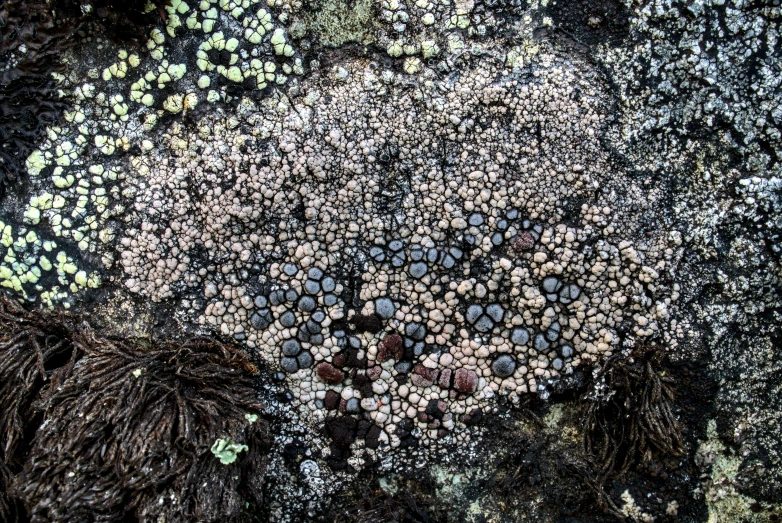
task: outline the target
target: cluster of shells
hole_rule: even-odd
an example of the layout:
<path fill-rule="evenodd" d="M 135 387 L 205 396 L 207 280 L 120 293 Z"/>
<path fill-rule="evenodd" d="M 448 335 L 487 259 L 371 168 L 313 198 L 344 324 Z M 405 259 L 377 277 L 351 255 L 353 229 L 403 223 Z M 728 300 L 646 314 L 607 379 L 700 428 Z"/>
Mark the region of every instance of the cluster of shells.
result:
<path fill-rule="evenodd" d="M 531 393 L 543 395 L 563 377 L 648 337 L 673 345 L 683 330 L 667 312 L 680 291 L 672 276 L 682 250 L 680 233 L 666 229 L 657 211 L 666 188 L 651 186 L 627 171 L 603 144 L 613 105 L 601 74 L 589 63 L 532 38 L 507 49 L 483 35 L 497 19 L 480 14 L 472 2 L 383 2 L 377 41 L 387 50 L 322 64 L 303 56 L 308 41 L 295 2 L 203 1 L 197 6 L 174 0 L 167 8 L 167 26 L 151 30 L 145 53 L 116 52 L 116 61 L 62 78 L 75 104 L 27 161 L 32 193 L 22 220 L 81 251 L 73 261 L 64 253 L 57 274 L 62 289 L 46 290 L 48 260 L 30 254 L 17 266 L 0 266 L 0 283 L 47 303 L 68 300 L 81 289 L 107 285 L 166 306 L 184 330 L 229 338 L 258 355 L 272 372 L 302 421 L 324 429 L 331 440 L 332 465 L 343 463 L 355 445 L 371 449 L 471 438 L 469 430 L 501 395 L 514 402 Z M 2 242 L 38 252 L 37 236 L 23 245 L 8 228 Z M 536 25 L 526 17 L 517 29 Z"/>
<path fill-rule="evenodd" d="M 125 288 L 155 300 L 174 299 L 182 316 L 258 351 L 288 389 L 289 400 L 312 421 L 348 417 L 369 421 L 362 433 L 366 448 L 461 436 L 458 428 L 475 422 L 493 397 L 541 393 L 553 381 L 616 350 L 623 339 L 657 335 L 677 288 L 659 283 L 676 253 L 677 234 L 664 231 L 640 234 L 634 211 L 641 189 L 613 163 L 600 143 L 606 100 L 586 65 L 550 58 L 524 74 L 487 59 L 457 77 L 409 80 L 366 59 L 341 64 L 338 80 L 326 82 L 316 76 L 301 85 L 307 95 L 283 112 L 243 101 L 241 119 L 214 112 L 189 129 L 178 127 L 164 136 L 164 144 L 131 160 L 145 174 L 128 180 L 134 198 L 119 248 Z"/>

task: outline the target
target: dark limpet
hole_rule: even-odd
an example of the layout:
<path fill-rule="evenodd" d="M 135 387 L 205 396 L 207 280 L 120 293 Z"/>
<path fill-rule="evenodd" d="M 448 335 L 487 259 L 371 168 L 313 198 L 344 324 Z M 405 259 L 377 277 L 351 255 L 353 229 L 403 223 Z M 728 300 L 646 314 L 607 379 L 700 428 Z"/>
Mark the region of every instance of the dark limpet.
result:
<path fill-rule="evenodd" d="M 411 322 L 405 326 L 405 334 L 414 340 L 421 340 L 425 337 L 426 333 L 425 325 L 415 322 Z"/>
<path fill-rule="evenodd" d="M 506 378 L 512 375 L 516 368 L 516 362 L 511 356 L 504 354 L 494 360 L 491 365 L 492 372 L 497 376 L 501 378 Z"/>
<path fill-rule="evenodd" d="M 312 297 L 308 296 L 304 296 L 298 301 L 298 305 L 301 310 L 305 312 L 309 312 L 313 311 L 316 307 L 315 301 Z"/>

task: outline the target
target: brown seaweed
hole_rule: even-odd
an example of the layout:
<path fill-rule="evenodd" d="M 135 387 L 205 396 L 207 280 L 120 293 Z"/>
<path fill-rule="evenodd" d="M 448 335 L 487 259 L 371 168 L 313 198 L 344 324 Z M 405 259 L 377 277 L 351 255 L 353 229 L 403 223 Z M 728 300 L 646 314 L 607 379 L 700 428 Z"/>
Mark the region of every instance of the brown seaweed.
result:
<path fill-rule="evenodd" d="M 245 353 L 234 347 L 207 339 L 195 339 L 184 343 L 144 344 L 99 337 L 86 323 L 62 316 L 28 312 L 10 301 L 0 297 L 0 398 L 7 407 L 1 415 L 3 478 L 10 499 L 4 499 L 5 520 L 19 513 L 20 500 L 30 521 L 116 521 L 131 513 L 140 520 L 195 521 L 249 521 L 248 508 L 260 506 L 268 443 L 268 424 L 259 414 L 261 407 L 254 388 L 255 367 Z M 210 450 L 219 438 L 247 446 L 233 463 L 223 464 Z"/>

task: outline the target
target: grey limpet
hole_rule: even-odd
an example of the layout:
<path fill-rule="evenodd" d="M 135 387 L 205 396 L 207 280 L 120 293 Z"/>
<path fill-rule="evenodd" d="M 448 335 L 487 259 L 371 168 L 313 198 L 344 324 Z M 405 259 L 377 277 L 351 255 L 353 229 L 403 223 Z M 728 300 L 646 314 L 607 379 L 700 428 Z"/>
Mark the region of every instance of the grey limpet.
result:
<path fill-rule="evenodd" d="M 393 303 L 390 299 L 386 298 L 378 298 L 375 302 L 375 311 L 380 318 L 385 320 L 389 319 L 394 316 L 395 311 L 395 307 Z"/>
<path fill-rule="evenodd" d="M 556 277 L 550 276 L 543 279 L 542 286 L 546 293 L 554 293 L 558 291 L 562 285 L 560 281 Z"/>
<path fill-rule="evenodd" d="M 336 285 L 336 281 L 331 277 L 327 276 L 322 280 L 320 284 L 323 291 L 327 293 L 331 292 L 335 289 Z"/>
<path fill-rule="evenodd" d="M 501 322 L 504 316 L 504 309 L 498 304 L 492 304 L 487 306 L 485 310 L 487 315 L 495 322 Z"/>
<path fill-rule="evenodd" d="M 489 316 L 483 315 L 475 323 L 474 327 L 478 332 L 485 333 L 491 331 L 494 327 L 494 323 Z"/>
<path fill-rule="evenodd" d="M 268 327 L 271 323 L 271 316 L 267 308 L 263 310 L 255 313 L 250 317 L 250 322 L 253 328 L 257 330 L 262 330 Z"/>
<path fill-rule="evenodd" d="M 426 329 L 421 323 L 411 322 L 405 326 L 405 334 L 414 340 L 421 340 L 425 337 L 426 333 Z"/>
<path fill-rule="evenodd" d="M 408 269 L 409 274 L 414 278 L 419 279 L 423 277 L 427 273 L 428 268 L 425 262 L 420 262 L 420 261 L 411 264 Z"/>
<path fill-rule="evenodd" d="M 283 370 L 288 373 L 295 373 L 299 368 L 298 363 L 296 359 L 292 357 L 284 357 L 281 361 L 280 365 Z"/>
<path fill-rule="evenodd" d="M 299 367 L 303 369 L 308 368 L 313 364 L 314 360 L 311 354 L 307 351 L 303 351 L 296 357 Z"/>
<path fill-rule="evenodd" d="M 293 312 L 289 311 L 285 311 L 279 318 L 280 324 L 284 327 L 289 328 L 295 325 L 296 318 Z"/>
<path fill-rule="evenodd" d="M 288 339 L 283 342 L 282 347 L 282 353 L 286 356 L 292 357 L 298 355 L 302 349 L 300 344 L 297 340 L 293 339 Z"/>
<path fill-rule="evenodd" d="M 544 351 L 548 349 L 550 345 L 543 334 L 539 334 L 534 337 L 533 346 L 536 350 L 540 352 Z"/>
<path fill-rule="evenodd" d="M 321 290 L 320 283 L 317 281 L 309 279 L 305 282 L 304 287 L 305 291 L 309 294 L 313 295 L 317 295 Z"/>
<path fill-rule="evenodd" d="M 483 313 L 483 307 L 474 303 L 473 305 L 469 306 L 466 312 L 465 317 L 466 321 L 470 324 L 474 324 L 480 317 Z"/>
<path fill-rule="evenodd" d="M 267 306 L 268 302 L 267 296 L 259 295 L 255 297 L 254 304 L 257 308 L 264 308 Z"/>
<path fill-rule="evenodd" d="M 530 336 L 529 331 L 524 328 L 514 328 L 511 334 L 511 341 L 516 345 L 525 345 L 529 342 Z"/>
<path fill-rule="evenodd" d="M 371 248 L 369 252 L 370 256 L 374 261 L 378 263 L 382 263 L 386 259 L 386 255 L 384 250 L 380 247 L 375 246 Z"/>

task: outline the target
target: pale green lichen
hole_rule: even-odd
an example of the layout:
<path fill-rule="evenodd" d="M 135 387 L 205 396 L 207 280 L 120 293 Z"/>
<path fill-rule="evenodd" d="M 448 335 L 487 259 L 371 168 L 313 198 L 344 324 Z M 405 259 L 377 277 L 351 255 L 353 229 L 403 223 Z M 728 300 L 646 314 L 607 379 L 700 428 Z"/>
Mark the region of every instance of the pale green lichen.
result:
<path fill-rule="evenodd" d="M 41 151 L 36 149 L 30 154 L 26 160 L 26 167 L 30 176 L 35 176 L 39 175 L 42 170 L 48 165 Z"/>
<path fill-rule="evenodd" d="M 229 465 L 235 462 L 240 452 L 246 451 L 249 449 L 246 445 L 237 443 L 229 439 L 218 438 L 211 448 L 211 452 L 219 459 L 222 464 Z"/>

